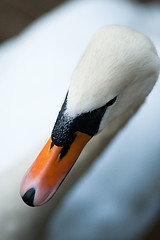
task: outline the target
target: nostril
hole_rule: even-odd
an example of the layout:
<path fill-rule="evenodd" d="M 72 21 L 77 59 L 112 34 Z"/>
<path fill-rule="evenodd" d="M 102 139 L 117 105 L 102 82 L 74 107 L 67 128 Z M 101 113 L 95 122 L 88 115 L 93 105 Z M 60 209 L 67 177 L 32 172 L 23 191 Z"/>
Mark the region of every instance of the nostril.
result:
<path fill-rule="evenodd" d="M 22 197 L 23 201 L 28 205 L 34 207 L 33 200 L 34 202 L 35 190 L 34 188 L 30 188 Z"/>

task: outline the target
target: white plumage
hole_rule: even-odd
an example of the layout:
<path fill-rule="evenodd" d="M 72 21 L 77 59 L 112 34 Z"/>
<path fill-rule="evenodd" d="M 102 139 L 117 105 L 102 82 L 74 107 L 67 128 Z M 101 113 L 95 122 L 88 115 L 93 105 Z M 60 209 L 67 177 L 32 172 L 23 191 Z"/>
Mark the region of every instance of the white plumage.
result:
<path fill-rule="evenodd" d="M 53 23 L 49 24 L 52 20 L 51 16 L 47 17 L 48 23 L 43 25 L 43 19 L 38 31 L 34 31 L 38 25 L 33 27 L 20 38 L 3 46 L 1 54 L 4 66 L 8 66 L 11 71 L 5 71 L 5 67 L 3 67 L 2 75 L 6 82 L 1 83 L 1 87 L 2 93 L 6 93 L 7 98 L 3 97 L 2 102 L 6 104 L 8 112 L 4 111 L 6 116 L 13 115 L 12 122 L 2 120 L 2 128 L 7 123 L 5 134 L 1 141 L 3 161 L 4 166 L 1 184 L 5 188 L 2 188 L 1 207 L 1 237 L 8 240 L 13 239 L 31 238 L 36 239 L 37 234 L 41 235 L 40 226 L 44 226 L 46 208 L 49 207 L 54 210 L 54 206 L 49 205 L 37 211 L 37 209 L 30 209 L 24 206 L 18 196 L 18 191 L 20 179 L 23 173 L 17 173 L 17 165 L 12 171 L 12 175 L 5 172 L 6 167 L 10 168 L 17 162 L 19 171 L 21 164 L 18 162 L 26 156 L 28 162 L 27 152 L 29 151 L 33 153 L 30 159 L 34 159 L 38 151 L 32 152 L 36 145 L 40 145 L 41 139 L 51 129 L 66 90 L 70 74 L 81 52 L 89 38 L 97 28 L 105 24 L 116 22 L 129 25 L 151 36 L 158 47 L 158 40 L 153 27 L 158 20 L 158 8 L 152 8 L 153 12 L 153 18 L 149 20 L 148 14 L 152 13 L 145 8 L 143 22 L 136 24 L 137 14 L 142 15 L 141 9 L 124 2 L 113 1 L 113 5 L 106 1 L 92 2 L 86 1 L 86 3 L 75 3 L 69 5 L 71 10 L 67 9 L 57 11 L 53 17 Z M 55 227 L 51 227 L 56 234 L 55 239 L 62 239 L 63 235 L 72 237 L 76 235 L 78 240 L 77 229 L 81 229 L 84 225 L 79 226 L 79 219 L 73 217 L 74 224 L 67 219 L 71 211 L 74 211 L 74 216 L 85 216 L 84 209 L 87 215 L 87 209 L 90 213 L 83 219 L 84 224 L 86 219 L 88 226 L 85 232 L 80 230 L 79 234 L 79 238 L 87 239 L 97 237 L 95 232 L 101 229 L 102 237 L 105 232 L 110 234 L 110 239 L 123 239 L 126 235 L 134 238 L 139 231 L 141 232 L 154 217 L 157 208 L 156 199 L 153 198 L 153 205 L 146 198 L 151 199 L 150 192 L 156 185 L 158 173 L 158 163 L 152 155 L 153 159 L 152 163 L 146 162 L 144 158 L 148 155 L 145 151 L 145 146 L 138 150 L 138 144 L 133 145 L 133 149 L 130 156 L 128 152 L 132 148 L 127 146 L 125 154 L 122 154 L 123 146 L 127 141 L 132 144 L 129 128 L 136 129 L 132 121 L 125 131 L 126 135 L 120 135 L 121 143 L 119 148 L 115 143 L 108 153 L 108 162 L 105 166 L 102 160 L 94 167 L 90 173 L 90 180 L 94 183 L 94 177 L 99 169 L 100 175 L 104 177 L 108 174 L 107 181 L 103 190 L 103 178 L 100 184 L 99 189 L 107 192 L 109 196 L 99 199 L 99 206 L 93 193 L 89 189 L 93 190 L 97 187 L 95 183 L 91 187 L 89 180 L 77 187 L 77 191 L 72 192 L 73 198 L 68 199 L 63 206 L 61 213 L 54 223 Z M 157 116 L 156 123 L 159 115 L 155 115 L 154 107 L 159 100 L 158 93 L 154 90 L 155 95 L 150 98 L 145 105 L 139 115 L 141 118 L 145 117 L 149 123 L 145 125 L 150 127 L 153 122 L 154 116 Z M 42 93 L 51 91 L 58 100 L 55 115 L 51 114 L 46 115 L 52 107 L 51 100 L 48 93 L 47 98 L 48 105 L 43 103 L 38 96 L 35 102 L 29 101 L 35 98 L 35 91 L 37 83 L 36 79 L 39 79 L 39 86 L 43 86 L 43 91 L 40 90 L 40 95 L 47 97 Z M 137 177 L 137 181 L 133 186 L 133 191 L 128 191 L 128 195 L 123 187 L 126 178 L 128 179 L 121 167 L 126 163 L 124 157 L 128 157 L 129 155 L 131 159 L 126 167 L 133 180 L 136 173 Z M 63 27 L 67 21 L 70 27 L 73 23 L 73 16 L 79 20 L 83 12 L 83 19 L 88 19 L 88 12 L 90 12 L 92 21 L 82 24 L 79 23 L 80 29 L 74 28 L 66 31 L 66 36 Z M 138 204 L 142 198 L 147 203 L 151 210 L 147 212 L 146 210 L 140 215 L 133 211 L 134 201 Z M 47 32 L 50 33 L 53 29 L 57 32 L 57 36 L 65 34 L 56 46 L 55 34 L 48 38 Z M 64 80 L 63 84 L 59 84 L 55 90 L 50 84 L 53 78 Z M 40 102 L 46 106 L 45 114 L 38 114 L 38 107 Z M 103 220 L 108 222 L 108 226 L 115 226 L 117 230 L 110 233 L 106 226 L 103 227 Z M 116 226 L 126 226 L 125 222 L 132 224 L 133 228 L 128 228 L 128 231 L 122 231 Z M 151 142 L 155 140 L 151 133 L 154 132 L 156 137 L 157 127 L 154 123 L 152 131 L 148 130 Z M 24 136 L 25 141 L 20 143 L 22 152 L 16 150 L 19 137 Z M 143 126 L 138 126 L 138 116 L 133 120 L 147 140 Z M 53 58 L 48 57 L 54 43 L 54 49 L 53 51 L 56 56 L 61 55 L 61 59 Z M 24 89 L 24 83 L 28 93 L 16 91 L 16 86 Z M 48 71 L 48 75 L 49 87 L 42 83 L 45 78 Z M 140 165 L 144 167 L 145 171 L 141 173 L 144 180 L 139 182 L 141 169 Z M 144 153 L 140 163 L 137 157 L 144 149 Z M 119 203 L 114 202 L 115 196 L 121 196 Z M 122 174 L 124 178 L 118 178 L 117 167 Z M 16 107 L 21 102 L 23 106 L 19 112 Z M 118 150 L 120 159 L 113 161 Z M 25 115 L 24 122 L 16 116 L 22 116 L 21 113 Z M 158 147 L 156 142 L 152 147 L 153 153 Z M 66 226 L 63 225 L 63 232 L 59 231 L 67 217 Z M 93 201 L 87 201 L 83 198 L 91 196 Z M 6 90 L 5 83 L 9 82 L 10 89 Z M 80 189 L 86 191 L 83 196 L 79 193 Z M 96 205 L 95 215 L 99 217 L 97 222 L 93 210 Z M 58 88 L 62 90 L 62 96 L 58 95 Z M 12 140 L 8 151 L 8 139 Z M 45 43 L 50 49 L 44 48 L 42 42 Z M 82 31 L 85 25 L 86 33 L 84 36 Z M 30 58 L 30 53 L 33 54 L 33 64 Z M 13 97 L 11 101 L 7 102 L 8 96 Z M 61 43 L 61 51 L 59 51 L 57 45 Z M 112 181 L 113 190 L 112 192 L 109 186 Z M 39 224 L 40 216 L 44 216 L 41 220 L 42 225 Z M 44 67 L 46 60 L 48 64 L 45 71 Z M 74 32 L 72 40 L 68 36 Z M 115 179 L 112 178 L 112 172 L 115 172 Z M 129 183 L 126 182 L 126 189 L 129 189 Z M 121 190 L 122 195 L 118 192 L 116 192 L 117 188 Z M 108 172 L 104 171 L 107 164 L 108 166 Z M 13 146 L 15 150 L 15 155 L 11 150 Z M 55 72 L 52 77 L 50 69 Z M 96 228 L 92 228 L 92 224 L 96 224 Z M 41 44 L 36 42 L 41 38 Z M 24 129 L 28 124 L 30 129 Z M 7 144 L 3 145 L 5 137 Z M 12 106 L 13 114 L 10 110 L 10 106 Z M 46 120 L 53 118 L 53 122 Z M 120 184 L 116 189 L 116 182 Z M 12 191 L 5 191 L 11 187 Z M 108 13 L 114 10 L 115 14 Z M 140 192 L 142 192 L 143 198 L 140 197 Z M 60 20 L 62 25 L 58 28 Z M 31 81 L 32 71 L 34 77 Z M 132 139 L 136 140 L 134 133 Z M 109 219 L 114 219 L 115 224 Z M 45 60 L 42 60 L 41 56 L 44 56 Z M 35 110 L 37 118 L 34 118 Z M 73 202 L 77 203 L 74 208 Z M 69 55 L 71 61 L 67 60 Z M 135 154 L 134 145 L 137 150 Z M 30 99 L 27 98 L 29 92 Z M 92 210 L 88 210 L 91 205 Z M 16 96 L 19 97 L 15 102 Z M 59 68 L 55 67 L 57 63 Z M 104 209 L 104 200 L 106 208 Z M 121 11 L 121 15 L 117 14 Z M 27 141 L 27 145 L 23 144 Z M 7 166 L 10 161 L 12 163 Z M 154 180 L 152 172 L 154 172 Z M 121 207 L 122 211 L 117 207 Z M 26 47 L 30 44 L 29 48 Z"/>
<path fill-rule="evenodd" d="M 145 36 L 135 31 L 128 27 L 122 26 L 115 25 L 104 27 L 96 32 L 89 44 L 78 65 L 73 73 L 69 89 L 66 113 L 74 117 L 83 113 L 88 112 L 101 107 L 116 96 L 118 96 L 118 103 L 110 113 L 106 112 L 106 116 L 109 122 L 110 121 L 130 108 L 137 108 L 144 100 L 153 87 L 158 77 L 160 63 L 155 48 L 150 40 Z M 103 127 L 101 123 L 101 129 L 107 125 L 107 121 L 103 120 Z"/>

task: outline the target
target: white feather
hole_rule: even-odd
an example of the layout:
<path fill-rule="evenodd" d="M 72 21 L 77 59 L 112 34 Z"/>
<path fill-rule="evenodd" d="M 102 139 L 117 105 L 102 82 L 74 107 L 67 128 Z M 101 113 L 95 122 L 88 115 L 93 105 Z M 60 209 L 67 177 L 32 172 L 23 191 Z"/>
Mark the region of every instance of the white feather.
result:
<path fill-rule="evenodd" d="M 82 113 L 89 112 L 102 106 L 115 97 L 118 96 L 117 102 L 110 111 L 107 110 L 100 127 L 100 131 L 112 120 L 130 109 L 136 109 L 142 103 L 153 87 L 158 77 L 160 65 L 160 61 L 154 46 L 150 39 L 144 35 L 135 31 L 128 27 L 117 25 L 113 25 L 111 26 L 106 26 L 100 29 L 93 37 L 72 76 L 71 82 L 68 95 L 67 107 L 66 111 L 68 115 L 74 117 Z"/>

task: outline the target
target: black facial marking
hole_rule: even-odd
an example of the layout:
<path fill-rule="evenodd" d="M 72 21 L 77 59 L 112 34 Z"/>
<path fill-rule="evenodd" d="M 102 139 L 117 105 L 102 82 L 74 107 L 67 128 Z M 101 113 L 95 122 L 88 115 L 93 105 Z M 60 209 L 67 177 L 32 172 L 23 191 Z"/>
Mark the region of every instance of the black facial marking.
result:
<path fill-rule="evenodd" d="M 107 104 L 108 107 L 112 105 L 116 102 L 117 98 L 117 95 L 116 97 L 110 100 Z"/>
<path fill-rule="evenodd" d="M 76 131 L 81 131 L 79 132 L 85 133 L 91 136 L 94 136 L 98 131 L 101 120 L 105 113 L 107 108 L 112 105 L 116 102 L 117 96 L 108 102 L 103 106 L 90 112 L 85 113 L 81 114 L 74 118 L 71 117 L 66 114 L 65 110 L 66 110 L 68 92 L 65 99 L 65 100 L 60 111 L 54 127 L 52 133 L 51 137 L 52 141 L 52 145 L 54 144 L 58 146 L 64 147 L 61 151 L 61 157 L 59 158 L 63 158 L 64 156 L 68 151 L 73 141 L 74 137 Z"/>
<path fill-rule="evenodd" d="M 72 126 L 73 119 L 67 115 L 65 113 L 67 101 L 68 92 L 66 96 L 66 97 L 58 116 L 54 127 L 52 132 L 51 137 L 52 141 L 55 145 L 63 147 L 68 145 L 72 138 L 75 132 L 73 131 Z"/>
<path fill-rule="evenodd" d="M 58 159 L 62 160 L 62 159 L 68 152 L 72 143 L 73 143 L 76 137 L 76 135 L 72 136 L 72 138 L 68 144 L 62 148 L 61 152 L 60 153 L 60 158 Z"/>
<path fill-rule="evenodd" d="M 54 145 L 54 144 L 53 140 L 51 143 L 50 150 L 51 150 Z"/>

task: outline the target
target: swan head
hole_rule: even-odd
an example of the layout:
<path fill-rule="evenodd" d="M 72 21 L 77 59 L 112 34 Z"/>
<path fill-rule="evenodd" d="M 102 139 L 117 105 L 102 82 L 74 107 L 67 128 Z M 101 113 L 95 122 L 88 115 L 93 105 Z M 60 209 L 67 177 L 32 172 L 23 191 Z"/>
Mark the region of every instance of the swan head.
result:
<path fill-rule="evenodd" d="M 72 76 L 68 92 L 58 116 L 50 138 L 36 160 L 26 173 L 23 179 L 20 192 L 23 199 L 29 206 L 38 206 L 48 201 L 54 194 L 74 164 L 79 155 L 86 144 L 92 137 L 104 129 L 111 121 L 129 111 L 135 111 L 143 102 L 145 98 L 151 91 L 158 77 L 159 72 L 160 62 L 155 49 L 150 39 L 143 35 L 127 27 L 115 25 L 104 27 L 94 35 L 85 52 L 79 62 Z"/>

